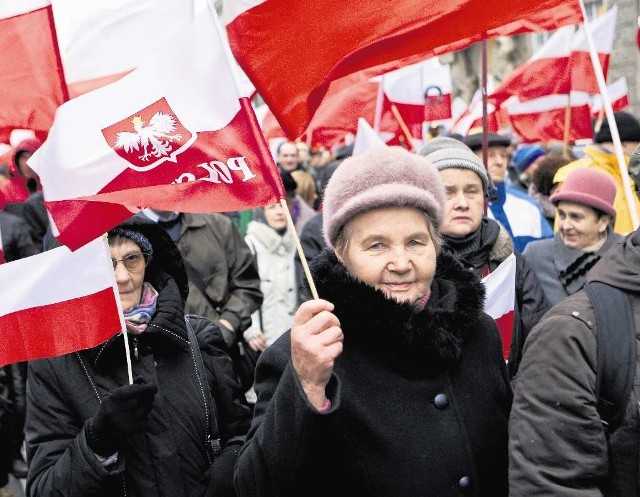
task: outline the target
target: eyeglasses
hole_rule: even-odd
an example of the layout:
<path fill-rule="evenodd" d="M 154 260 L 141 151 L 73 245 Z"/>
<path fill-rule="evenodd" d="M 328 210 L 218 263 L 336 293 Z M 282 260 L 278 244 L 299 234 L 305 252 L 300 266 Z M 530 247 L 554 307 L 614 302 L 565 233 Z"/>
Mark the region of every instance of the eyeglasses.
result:
<path fill-rule="evenodd" d="M 149 254 L 139 252 L 137 253 L 130 254 L 121 259 L 117 259 L 111 258 L 113 266 L 115 272 L 118 262 L 122 262 L 125 268 L 130 272 L 140 272 L 146 267 L 147 263 L 147 255 Z"/>

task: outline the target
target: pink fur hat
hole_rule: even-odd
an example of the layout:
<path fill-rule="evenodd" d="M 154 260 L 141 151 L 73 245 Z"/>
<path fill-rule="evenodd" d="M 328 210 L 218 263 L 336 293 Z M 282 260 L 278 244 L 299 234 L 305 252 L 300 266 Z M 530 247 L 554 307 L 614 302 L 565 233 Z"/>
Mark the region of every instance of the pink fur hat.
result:
<path fill-rule="evenodd" d="M 401 147 L 396 146 L 372 150 L 344 160 L 333 174 L 325 189 L 323 207 L 323 230 L 325 240 L 329 246 L 333 247 L 342 228 L 356 215 L 375 208 L 394 206 L 406 206 L 418 208 L 426 212 L 436 228 L 440 226 L 445 199 L 445 191 L 438 171 L 427 158 L 412 153 Z"/>

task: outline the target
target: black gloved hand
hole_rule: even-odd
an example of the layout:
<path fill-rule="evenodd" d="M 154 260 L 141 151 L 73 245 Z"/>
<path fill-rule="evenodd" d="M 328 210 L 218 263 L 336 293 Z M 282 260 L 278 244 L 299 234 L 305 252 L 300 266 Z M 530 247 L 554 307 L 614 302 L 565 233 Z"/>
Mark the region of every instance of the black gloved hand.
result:
<path fill-rule="evenodd" d="M 136 379 L 134 384 L 122 386 L 107 395 L 102 402 L 97 412 L 88 424 L 88 431 L 87 442 L 90 448 L 97 454 L 104 457 L 108 457 L 117 451 L 122 440 L 131 434 L 146 431 L 147 419 L 153 403 L 154 397 L 157 391 L 157 385 L 150 383 L 145 383 L 140 379 Z"/>
<path fill-rule="evenodd" d="M 234 497 L 236 494 L 234 488 L 234 468 L 240 452 L 241 445 L 233 445 L 225 448 L 222 452 L 214 461 L 211 471 L 211 477 L 205 497 Z"/>

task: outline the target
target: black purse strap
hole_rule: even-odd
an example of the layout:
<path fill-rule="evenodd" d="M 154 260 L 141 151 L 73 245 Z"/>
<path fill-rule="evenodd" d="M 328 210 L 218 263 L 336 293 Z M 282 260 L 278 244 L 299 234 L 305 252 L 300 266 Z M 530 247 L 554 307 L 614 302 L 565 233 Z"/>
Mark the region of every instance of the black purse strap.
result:
<path fill-rule="evenodd" d="M 193 329 L 187 316 L 185 316 L 185 321 L 191 348 L 196 367 L 196 374 L 201 387 L 201 391 L 203 395 L 207 420 L 207 433 L 205 442 L 209 450 L 208 455 L 211 463 L 221 452 L 221 445 L 218 431 L 217 420 L 217 413 L 215 405 L 206 376 L 205 369 L 199 345 Z"/>

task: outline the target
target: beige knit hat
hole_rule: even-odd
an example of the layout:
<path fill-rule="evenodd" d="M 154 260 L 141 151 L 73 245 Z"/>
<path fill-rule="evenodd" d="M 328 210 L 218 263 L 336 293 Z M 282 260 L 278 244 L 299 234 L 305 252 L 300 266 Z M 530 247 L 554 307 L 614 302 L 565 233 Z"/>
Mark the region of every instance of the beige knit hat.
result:
<path fill-rule="evenodd" d="M 329 246 L 333 247 L 342 228 L 356 215 L 375 208 L 394 206 L 411 206 L 425 211 L 436 228 L 440 226 L 445 200 L 445 191 L 438 171 L 428 159 L 396 146 L 372 150 L 356 156 L 345 159 L 334 172 L 326 187 L 323 206 L 323 228 L 325 240 Z"/>

